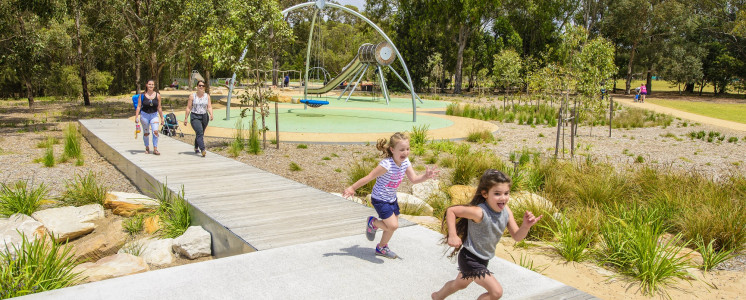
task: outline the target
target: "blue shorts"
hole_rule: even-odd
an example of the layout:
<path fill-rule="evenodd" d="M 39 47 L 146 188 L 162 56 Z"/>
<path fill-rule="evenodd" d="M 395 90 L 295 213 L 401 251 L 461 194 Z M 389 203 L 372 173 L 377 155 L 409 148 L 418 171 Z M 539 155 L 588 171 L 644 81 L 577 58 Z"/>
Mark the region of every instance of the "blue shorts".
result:
<path fill-rule="evenodd" d="M 395 214 L 395 215 L 399 216 L 400 212 L 398 201 L 391 203 L 384 201 L 371 197 L 371 202 L 377 213 L 378 213 L 379 219 L 383 220 L 388 218 Z"/>

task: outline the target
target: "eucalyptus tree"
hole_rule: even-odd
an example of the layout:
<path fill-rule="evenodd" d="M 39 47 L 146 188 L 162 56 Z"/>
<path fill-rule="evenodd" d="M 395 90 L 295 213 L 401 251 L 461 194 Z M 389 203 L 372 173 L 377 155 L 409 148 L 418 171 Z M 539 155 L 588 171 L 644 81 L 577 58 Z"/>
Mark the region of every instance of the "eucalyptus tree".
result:
<path fill-rule="evenodd" d="M 522 60 L 519 54 L 514 49 L 506 49 L 497 54 L 494 55 L 493 71 L 493 78 L 496 87 L 501 87 L 505 93 L 505 99 L 507 99 L 511 90 L 516 88 L 516 86 L 522 84 Z"/>
<path fill-rule="evenodd" d="M 159 80 L 162 69 L 169 61 L 186 50 L 185 43 L 194 34 L 198 34 L 195 29 L 205 21 L 201 13 L 210 10 L 212 3 L 207 1 L 191 0 L 109 0 L 114 7 L 118 10 L 119 24 L 135 47 L 136 81 L 138 88 L 141 81 L 140 63 L 143 58 L 147 62 L 151 78 L 155 80 L 156 86 L 160 86 Z"/>
<path fill-rule="evenodd" d="M 35 92 L 39 89 L 37 85 L 41 78 L 41 73 L 47 70 L 44 64 L 49 53 L 45 43 L 44 32 L 51 22 L 61 20 L 64 13 L 64 2 L 60 0 L 5 0 L 0 2 L 0 28 L 4 28 L 0 32 L 0 64 L 12 68 L 23 84 L 30 108 L 33 108 Z"/>

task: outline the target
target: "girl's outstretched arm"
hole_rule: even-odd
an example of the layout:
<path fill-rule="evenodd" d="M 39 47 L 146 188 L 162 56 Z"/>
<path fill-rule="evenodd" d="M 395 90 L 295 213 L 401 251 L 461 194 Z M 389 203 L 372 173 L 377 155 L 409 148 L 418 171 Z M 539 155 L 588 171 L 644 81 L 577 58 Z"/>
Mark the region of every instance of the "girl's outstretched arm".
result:
<path fill-rule="evenodd" d="M 448 234 L 447 242 L 449 246 L 453 247 L 457 247 L 461 246 L 462 242 L 460 238 L 457 233 L 456 226 L 456 218 L 465 218 L 470 219 L 476 223 L 480 223 L 483 217 L 483 213 L 482 209 L 476 206 L 470 206 L 458 205 L 449 207 L 446 211 L 446 222 L 448 230 L 447 234 Z"/>
<path fill-rule="evenodd" d="M 421 175 L 417 175 L 413 168 L 409 166 L 406 171 L 406 174 L 409 180 L 412 184 L 415 184 L 423 182 L 438 175 L 440 171 L 436 167 L 430 168 L 431 167 L 426 167 L 426 169 L 425 173 Z"/>
<path fill-rule="evenodd" d="M 355 194 L 355 190 L 360 187 L 366 184 L 372 180 L 386 173 L 388 171 L 383 167 L 379 165 L 368 174 L 364 177 L 360 179 L 352 185 L 343 191 L 342 196 L 346 198 L 351 196 Z"/>
<path fill-rule="evenodd" d="M 543 216 L 536 217 L 529 211 L 525 211 L 522 224 L 520 227 L 517 224 L 513 215 L 512 211 L 506 205 L 505 209 L 509 212 L 508 230 L 512 238 L 516 241 L 520 241 L 524 239 L 527 235 L 530 228 L 538 222 Z"/>

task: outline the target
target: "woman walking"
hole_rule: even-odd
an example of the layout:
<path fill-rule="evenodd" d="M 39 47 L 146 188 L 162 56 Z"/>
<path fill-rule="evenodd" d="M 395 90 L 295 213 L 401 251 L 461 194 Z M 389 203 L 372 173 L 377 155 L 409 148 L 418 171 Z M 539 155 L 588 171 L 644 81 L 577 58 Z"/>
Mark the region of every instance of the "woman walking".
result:
<path fill-rule="evenodd" d="M 158 155 L 160 154 L 158 150 L 159 125 L 163 123 L 163 115 L 161 103 L 161 95 L 155 91 L 155 83 L 153 79 L 147 80 L 146 91 L 140 95 L 136 111 L 135 121 L 136 123 L 141 122 L 143 129 L 143 139 L 145 147 L 145 154 L 150 154 L 149 146 L 150 134 L 152 131 L 153 154 Z"/>
<path fill-rule="evenodd" d="M 201 153 L 202 157 L 206 157 L 206 153 L 204 141 L 204 133 L 210 120 L 213 120 L 213 112 L 209 94 L 205 93 L 205 83 L 203 80 L 199 80 L 197 86 L 197 91 L 189 96 L 185 114 L 184 125 L 186 126 L 189 120 L 196 135 L 194 145 L 194 150 L 197 154 Z"/>

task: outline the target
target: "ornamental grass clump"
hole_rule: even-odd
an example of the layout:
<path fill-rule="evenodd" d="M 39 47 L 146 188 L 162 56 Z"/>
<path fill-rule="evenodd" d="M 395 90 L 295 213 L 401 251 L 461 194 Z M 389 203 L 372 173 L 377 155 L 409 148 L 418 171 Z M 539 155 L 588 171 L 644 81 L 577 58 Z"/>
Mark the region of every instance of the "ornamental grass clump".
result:
<path fill-rule="evenodd" d="M 366 157 L 361 160 L 356 161 L 351 163 L 348 169 L 348 178 L 347 182 L 348 186 L 352 185 L 360 179 L 368 175 L 378 164 L 375 157 Z M 375 185 L 375 180 L 372 180 L 365 185 L 360 187 L 356 190 L 358 195 L 363 196 L 370 194 L 374 185 Z"/>
<path fill-rule="evenodd" d="M 77 175 L 74 181 L 67 181 L 65 184 L 65 190 L 58 200 L 65 205 L 80 206 L 91 204 L 98 204 L 103 205 L 107 195 L 109 188 L 103 184 L 98 182 L 97 176 L 92 172 L 89 171 L 85 176 Z"/>
<path fill-rule="evenodd" d="M 63 155 L 64 161 L 71 158 L 82 159 L 81 140 L 81 136 L 79 132 L 77 126 L 70 122 L 65 130 L 64 137 L 64 148 Z"/>
<path fill-rule="evenodd" d="M 29 241 L 25 235 L 21 234 L 22 240 L 21 245 L 17 247 L 15 245 L 10 248 L 0 249 L 0 299 L 11 298 L 46 291 L 67 287 L 77 284 L 83 279 L 80 274 L 72 271 L 78 265 L 71 252 L 72 246 L 62 246 L 55 242 L 51 235 Z"/>
<path fill-rule="evenodd" d="M 37 211 L 47 196 L 48 192 L 46 185 L 42 184 L 36 187 L 30 187 L 27 180 L 20 180 L 15 183 L 10 185 L 3 183 L 0 184 L 0 216 L 8 217 L 14 214 L 19 213 L 31 216 L 30 215 Z"/>
<path fill-rule="evenodd" d="M 187 230 L 191 224 L 191 219 L 190 206 L 184 198 L 184 190 L 182 185 L 180 192 L 176 193 L 170 192 L 166 194 L 170 196 L 164 201 L 160 201 L 158 212 L 160 216 L 161 227 L 158 231 L 159 235 L 164 238 L 175 238 L 182 235 Z M 161 190 L 168 189 L 165 185 L 162 185 Z"/>

